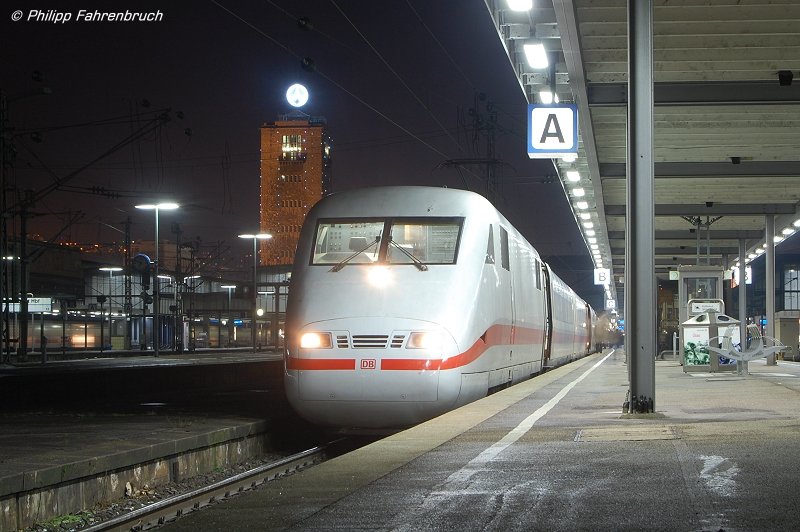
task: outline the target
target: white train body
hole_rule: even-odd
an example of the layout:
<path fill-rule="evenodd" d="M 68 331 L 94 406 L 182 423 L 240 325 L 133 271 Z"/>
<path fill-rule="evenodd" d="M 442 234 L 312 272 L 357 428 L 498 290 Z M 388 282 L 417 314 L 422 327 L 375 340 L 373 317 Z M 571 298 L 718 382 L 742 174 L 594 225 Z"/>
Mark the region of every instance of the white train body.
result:
<path fill-rule="evenodd" d="M 487 395 L 493 388 L 513 384 L 541 371 L 543 367 L 558 365 L 588 353 L 595 313 L 541 261 L 536 251 L 484 197 L 467 191 L 424 187 L 379 187 L 342 192 L 326 197 L 311 209 L 303 226 L 292 274 L 286 322 L 285 386 L 289 402 L 301 416 L 316 424 L 345 429 L 399 428 L 415 424 Z"/>

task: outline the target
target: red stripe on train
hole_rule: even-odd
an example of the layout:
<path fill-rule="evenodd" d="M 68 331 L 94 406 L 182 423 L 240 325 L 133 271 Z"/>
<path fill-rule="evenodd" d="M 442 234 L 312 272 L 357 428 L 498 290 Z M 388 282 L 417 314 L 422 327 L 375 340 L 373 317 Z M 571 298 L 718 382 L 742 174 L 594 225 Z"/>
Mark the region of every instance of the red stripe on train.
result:
<path fill-rule="evenodd" d="M 310 359 L 291 357 L 287 357 L 287 369 L 302 370 L 355 370 L 355 359 L 328 359 L 320 358 Z"/>
<path fill-rule="evenodd" d="M 466 351 L 452 357 L 438 359 L 382 358 L 380 364 L 380 370 L 416 371 L 453 369 L 467 365 L 476 360 L 490 347 L 497 345 L 514 345 L 540 343 L 543 337 L 543 329 L 523 328 L 497 324 L 492 326 Z M 356 366 L 356 359 L 335 359 L 317 358 L 313 359 L 290 357 L 287 360 L 287 369 L 316 370 L 354 370 Z"/>

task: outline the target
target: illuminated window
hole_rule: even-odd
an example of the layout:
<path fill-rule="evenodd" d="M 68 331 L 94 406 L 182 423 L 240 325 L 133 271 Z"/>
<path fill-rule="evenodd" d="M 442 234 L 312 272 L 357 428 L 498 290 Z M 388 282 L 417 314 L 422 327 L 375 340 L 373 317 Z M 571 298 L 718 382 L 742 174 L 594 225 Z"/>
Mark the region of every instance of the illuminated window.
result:
<path fill-rule="evenodd" d="M 294 161 L 304 159 L 303 149 L 302 146 L 304 141 L 301 135 L 298 134 L 282 135 L 282 147 L 281 149 L 282 153 L 281 158 L 284 160 Z"/>

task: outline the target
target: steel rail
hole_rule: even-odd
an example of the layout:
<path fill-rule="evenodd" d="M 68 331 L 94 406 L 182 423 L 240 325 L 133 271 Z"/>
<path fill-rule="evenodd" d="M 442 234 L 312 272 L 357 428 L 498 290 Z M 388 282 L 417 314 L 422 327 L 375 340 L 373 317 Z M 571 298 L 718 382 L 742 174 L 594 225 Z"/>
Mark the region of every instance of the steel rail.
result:
<path fill-rule="evenodd" d="M 140 508 L 128 513 L 83 529 L 82 532 L 128 531 L 140 531 L 159 526 L 218 501 L 256 487 L 264 483 L 325 461 L 328 457 L 328 450 L 344 440 L 337 440 L 327 444 L 315 447 L 241 473 L 195 490 L 168 498 Z"/>

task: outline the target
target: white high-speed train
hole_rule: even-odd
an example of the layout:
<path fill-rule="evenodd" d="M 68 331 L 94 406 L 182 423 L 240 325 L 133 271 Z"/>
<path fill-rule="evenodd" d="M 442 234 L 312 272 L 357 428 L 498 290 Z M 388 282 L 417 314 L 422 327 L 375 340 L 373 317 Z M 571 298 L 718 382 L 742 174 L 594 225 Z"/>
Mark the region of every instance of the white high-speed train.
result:
<path fill-rule="evenodd" d="M 413 425 L 480 398 L 495 389 L 517 383 L 549 367 L 559 365 L 589 353 L 596 316 L 593 310 L 542 262 L 537 252 L 483 196 L 463 190 L 422 187 L 376 187 L 336 193 L 323 199 L 310 210 L 302 229 L 292 273 L 286 320 L 285 387 L 290 404 L 304 418 L 316 424 L 343 429 L 391 429 Z"/>

